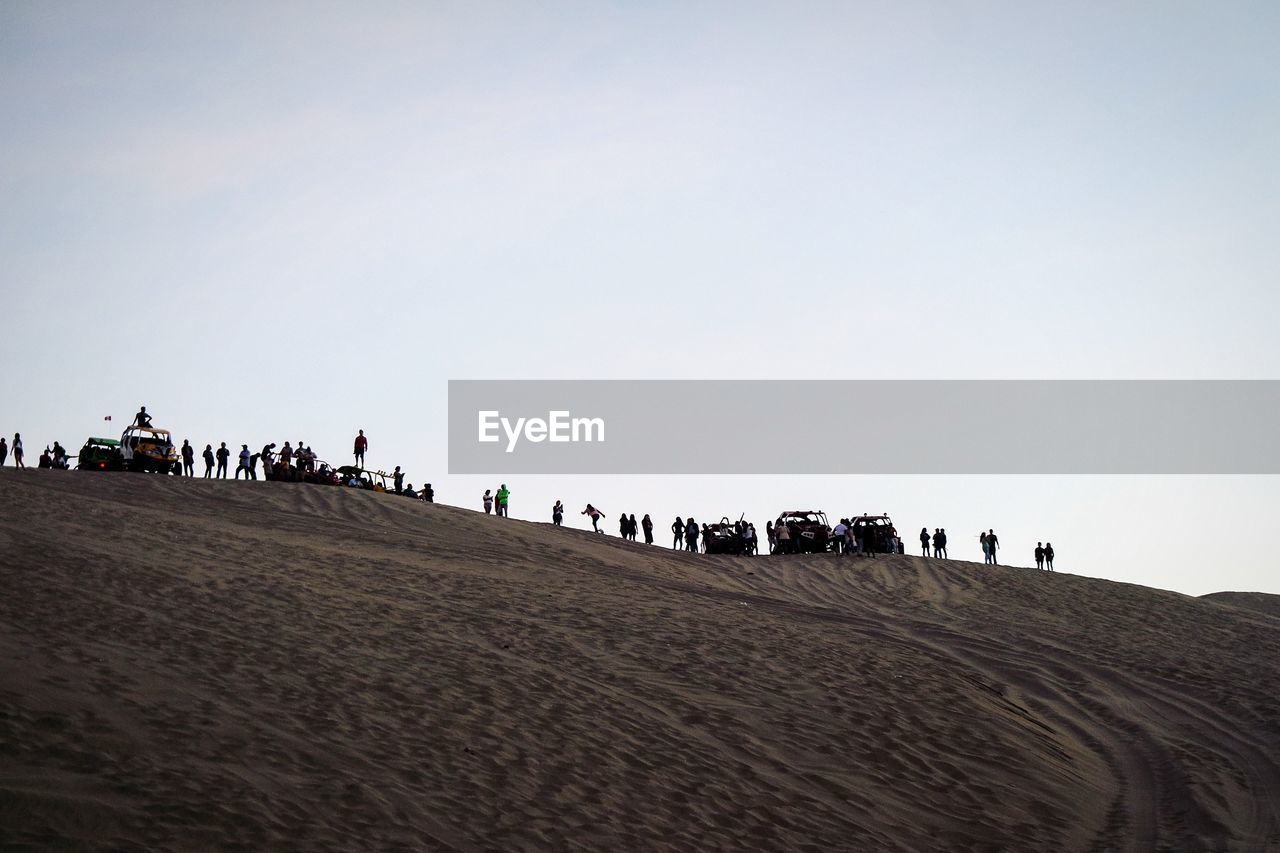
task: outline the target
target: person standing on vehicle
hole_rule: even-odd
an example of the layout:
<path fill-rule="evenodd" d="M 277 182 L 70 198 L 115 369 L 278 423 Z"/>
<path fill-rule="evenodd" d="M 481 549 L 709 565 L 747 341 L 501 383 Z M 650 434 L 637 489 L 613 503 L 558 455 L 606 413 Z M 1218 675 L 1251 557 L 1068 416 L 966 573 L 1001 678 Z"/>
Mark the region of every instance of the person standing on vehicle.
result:
<path fill-rule="evenodd" d="M 685 533 L 685 526 L 681 517 L 676 517 L 671 527 L 673 534 L 673 544 L 672 549 L 677 551 L 681 547 Z"/>
<path fill-rule="evenodd" d="M 1054 550 L 1051 543 L 1046 543 L 1044 551 L 1044 555 L 1047 571 L 1053 572 L 1054 570 L 1053 562 L 1054 558 Z"/>
<path fill-rule="evenodd" d="M 243 471 L 246 480 L 250 479 L 252 472 L 250 468 L 250 462 L 251 454 L 246 444 L 242 444 L 242 450 L 239 452 L 238 459 L 239 464 L 235 473 L 234 478 L 238 480 Z M 257 479 L 255 474 L 252 479 Z"/>
<path fill-rule="evenodd" d="M 510 492 L 505 483 L 502 483 L 496 495 L 497 514 L 504 518 L 508 517 L 508 505 Z"/>
<path fill-rule="evenodd" d="M 357 467 L 364 467 L 365 461 L 365 455 L 367 450 L 368 444 L 367 438 L 365 437 L 362 429 L 360 429 L 357 436 L 354 441 L 354 451 L 355 463 Z"/>
<path fill-rule="evenodd" d="M 184 476 L 190 477 L 193 476 L 194 466 L 194 449 L 185 438 L 181 451 L 181 456 Z"/>
<path fill-rule="evenodd" d="M 641 525 L 647 545 L 652 545 L 654 541 L 653 536 L 653 523 L 648 513 L 646 513 L 641 521 Z"/>
<path fill-rule="evenodd" d="M 227 448 L 225 442 L 221 442 L 218 450 L 215 455 L 217 459 L 217 470 L 214 478 L 225 479 L 227 474 L 227 468 L 230 452 Z"/>
<path fill-rule="evenodd" d="M 557 500 L 554 505 L 552 510 L 553 524 L 556 526 L 562 526 L 564 508 L 561 501 Z"/>
<path fill-rule="evenodd" d="M 9 447 L 5 438 L 0 436 L 0 467 L 3 466 L 9 453 Z"/>
<path fill-rule="evenodd" d="M 486 489 L 482 498 L 484 510 L 486 514 L 491 514 L 493 506 L 493 497 L 490 490 Z"/>
<path fill-rule="evenodd" d="M 211 445 L 207 444 L 202 456 L 206 466 L 204 478 L 211 478 L 215 463 L 215 457 Z"/>

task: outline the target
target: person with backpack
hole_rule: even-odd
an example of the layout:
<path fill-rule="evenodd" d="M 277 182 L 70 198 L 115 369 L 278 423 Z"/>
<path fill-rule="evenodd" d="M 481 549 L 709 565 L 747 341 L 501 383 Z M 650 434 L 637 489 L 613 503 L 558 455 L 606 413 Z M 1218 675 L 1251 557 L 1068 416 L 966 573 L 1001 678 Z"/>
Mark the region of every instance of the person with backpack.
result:
<path fill-rule="evenodd" d="M 1042 544 L 1038 542 L 1034 552 L 1034 557 L 1037 569 L 1043 570 L 1045 553 Z"/>

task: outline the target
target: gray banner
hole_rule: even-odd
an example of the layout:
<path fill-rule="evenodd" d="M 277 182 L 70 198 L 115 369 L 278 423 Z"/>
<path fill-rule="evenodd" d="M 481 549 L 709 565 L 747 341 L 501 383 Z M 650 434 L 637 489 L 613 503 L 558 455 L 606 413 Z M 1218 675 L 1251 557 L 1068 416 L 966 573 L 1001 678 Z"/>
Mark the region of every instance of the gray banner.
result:
<path fill-rule="evenodd" d="M 1079 380 L 939 381 L 774 381 L 454 380 L 449 382 L 449 474 L 728 474 L 787 475 L 870 474 L 1280 474 L 1280 380 L 1110 381 Z"/>

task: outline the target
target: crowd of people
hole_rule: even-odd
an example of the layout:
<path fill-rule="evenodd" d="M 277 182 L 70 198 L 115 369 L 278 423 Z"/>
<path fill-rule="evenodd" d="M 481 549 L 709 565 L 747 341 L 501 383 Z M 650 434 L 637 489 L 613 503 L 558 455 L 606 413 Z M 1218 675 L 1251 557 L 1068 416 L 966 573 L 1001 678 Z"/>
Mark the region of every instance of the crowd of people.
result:
<path fill-rule="evenodd" d="M 416 491 L 398 464 L 391 475 L 364 470 L 369 443 L 363 429 L 359 429 L 352 445 L 354 465 L 335 468 L 322 461 L 304 441 L 265 444 L 256 454 L 244 443 L 238 453 L 234 479 L 257 480 L 259 464 L 265 480 L 320 483 L 386 492 L 432 503 L 436 496 L 431 483 Z M 673 550 L 758 555 L 759 544 L 754 523 L 740 519 L 734 523 L 700 524 L 693 518 L 676 517 L 671 526 Z M 820 551 L 834 550 L 837 554 L 875 557 L 877 553 L 904 553 L 903 545 L 887 516 L 841 518 L 821 544 Z M 781 517 L 765 524 L 769 554 L 793 554 L 802 551 L 802 537 L 809 536 L 796 518 Z M 208 443 L 201 454 L 204 465 L 203 478 L 226 479 L 232 452 L 223 441 L 216 450 Z M 634 513 L 619 515 L 619 536 L 634 543 L 642 532 L 645 544 L 654 544 L 653 523 L 647 512 L 638 522 Z M 946 529 L 936 527 L 931 534 L 926 526 L 919 533 L 922 556 L 948 560 Z M 509 518 L 510 491 L 504 482 L 496 491 L 486 489 L 481 500 L 484 513 Z M 0 468 L 12 455 L 14 468 L 26 468 L 21 433 L 15 433 L 11 444 L 0 435 Z M 38 468 L 71 468 L 67 450 L 56 440 L 40 456 Z M 195 448 L 184 438 L 173 473 L 182 476 L 195 477 Z M 978 535 L 985 564 L 996 565 L 1001 545 L 993 528 Z M 1033 554 L 1037 568 L 1053 572 L 1054 550 L 1051 543 L 1038 543 Z M 580 514 L 588 516 L 594 531 L 603 535 L 600 523 L 607 516 L 590 502 Z M 151 427 L 151 416 L 143 405 L 130 426 Z M 558 527 L 563 525 L 564 505 L 557 499 L 552 509 L 552 523 Z M 127 462 L 131 449 L 126 441 L 120 449 Z"/>

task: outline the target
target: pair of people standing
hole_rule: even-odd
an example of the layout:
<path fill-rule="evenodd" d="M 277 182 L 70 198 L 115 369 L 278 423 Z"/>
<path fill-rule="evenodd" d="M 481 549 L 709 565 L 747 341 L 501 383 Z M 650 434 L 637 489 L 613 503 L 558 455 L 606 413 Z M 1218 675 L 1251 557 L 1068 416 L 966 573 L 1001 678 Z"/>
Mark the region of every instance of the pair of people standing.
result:
<path fill-rule="evenodd" d="M 498 516 L 508 517 L 507 507 L 510 493 L 505 484 L 502 484 L 495 496 L 490 490 L 486 489 L 482 498 L 483 507 L 486 514 L 491 514 L 496 506 L 496 512 Z"/>
<path fill-rule="evenodd" d="M 1054 571 L 1053 565 L 1054 553 L 1053 547 L 1051 543 L 1042 544 L 1038 542 L 1034 553 L 1037 569 Z"/>
<path fill-rule="evenodd" d="M 999 545 L 998 537 L 994 533 L 993 528 L 988 531 L 979 535 L 980 542 L 983 551 L 985 564 L 997 565 L 997 552 Z"/>

